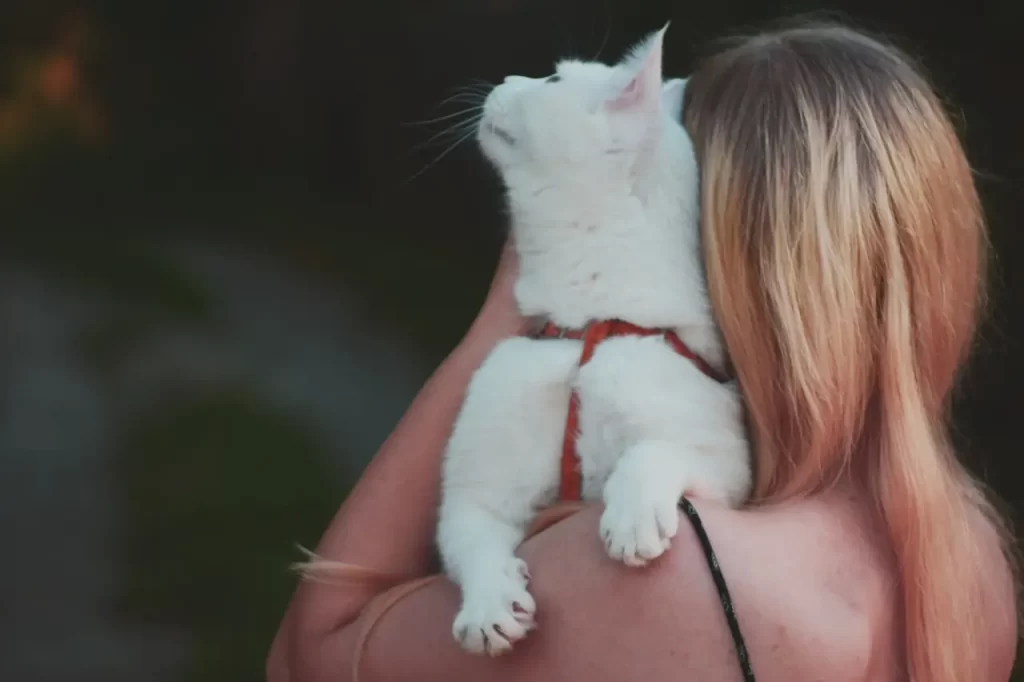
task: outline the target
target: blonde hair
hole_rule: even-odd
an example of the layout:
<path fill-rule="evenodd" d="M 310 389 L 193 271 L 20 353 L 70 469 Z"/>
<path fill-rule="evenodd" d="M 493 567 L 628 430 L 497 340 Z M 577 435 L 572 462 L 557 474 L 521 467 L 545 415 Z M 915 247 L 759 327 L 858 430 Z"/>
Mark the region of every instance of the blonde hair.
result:
<path fill-rule="evenodd" d="M 968 162 L 941 101 L 908 58 L 894 48 L 842 26 L 810 26 L 745 38 L 705 62 L 688 81 L 683 113 L 702 167 L 702 228 L 709 289 L 733 366 L 745 396 L 751 435 L 757 451 L 754 502 L 763 503 L 812 494 L 844 479 L 858 481 L 875 500 L 899 567 L 910 679 L 919 682 L 980 682 L 984 676 L 982 587 L 993 568 L 982 564 L 977 511 L 1001 534 L 1006 530 L 979 487 L 956 459 L 947 437 L 946 421 L 952 388 L 970 349 L 982 301 L 987 244 L 980 204 Z"/>

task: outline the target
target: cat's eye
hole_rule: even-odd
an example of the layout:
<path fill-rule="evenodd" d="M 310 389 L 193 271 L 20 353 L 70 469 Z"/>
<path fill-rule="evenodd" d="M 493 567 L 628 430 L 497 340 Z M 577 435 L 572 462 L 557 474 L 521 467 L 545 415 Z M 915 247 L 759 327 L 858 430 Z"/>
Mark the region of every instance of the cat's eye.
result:
<path fill-rule="evenodd" d="M 553 83 L 558 82 L 561 80 L 561 76 L 557 74 L 554 75 L 552 75 L 545 79 L 546 84 L 547 83 Z"/>

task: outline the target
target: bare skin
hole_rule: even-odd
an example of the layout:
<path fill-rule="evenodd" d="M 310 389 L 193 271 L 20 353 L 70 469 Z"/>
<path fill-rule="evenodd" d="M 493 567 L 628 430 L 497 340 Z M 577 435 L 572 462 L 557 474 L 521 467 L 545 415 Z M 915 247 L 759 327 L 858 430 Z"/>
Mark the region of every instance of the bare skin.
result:
<path fill-rule="evenodd" d="M 540 682 L 648 680 L 726 682 L 742 679 L 736 654 L 704 556 L 690 525 L 684 520 L 669 552 L 646 569 L 629 568 L 608 558 L 597 534 L 600 507 L 591 506 L 529 539 L 519 551 L 532 568 L 531 590 L 538 601 L 538 627 L 507 656 L 495 659 L 470 656 L 458 648 L 450 633 L 459 598 L 457 587 L 444 580 L 436 582 L 403 598 L 377 623 L 363 653 L 359 679 L 368 682 L 438 682 L 528 680 Z M 902 682 L 902 635 L 898 619 L 898 593 L 889 548 L 854 485 L 841 485 L 828 494 L 761 509 L 736 511 L 694 500 L 725 574 L 756 675 L 760 681 Z M 335 517 L 316 551 L 321 556 L 412 579 L 428 574 L 436 520 L 441 455 L 468 379 L 490 349 L 501 339 L 521 331 L 525 322 L 516 315 L 512 295 L 516 264 L 507 249 L 479 317 L 463 341 L 427 383 Z M 342 682 L 349 680 L 358 636 L 369 615 L 364 611 L 380 588 L 339 587 L 306 583 L 298 587 L 267 658 L 267 682 Z M 1013 582 L 994 535 L 989 560 L 993 572 L 988 603 L 991 681 L 1007 681 L 1017 644 Z"/>

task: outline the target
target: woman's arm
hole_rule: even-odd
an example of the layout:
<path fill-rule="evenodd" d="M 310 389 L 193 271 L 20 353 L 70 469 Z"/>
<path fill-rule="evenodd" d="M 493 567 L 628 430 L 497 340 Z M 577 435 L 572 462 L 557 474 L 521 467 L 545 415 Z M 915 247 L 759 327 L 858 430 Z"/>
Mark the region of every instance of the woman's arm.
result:
<path fill-rule="evenodd" d="M 516 265 L 511 249 L 505 250 L 485 305 L 463 341 L 434 373 L 374 458 L 324 534 L 315 553 L 324 559 L 348 563 L 385 574 L 415 577 L 427 572 L 432 552 L 439 494 L 440 460 L 470 377 L 498 341 L 522 331 L 524 322 L 515 312 L 512 296 Z M 328 586 L 305 581 L 299 585 L 280 627 L 268 658 L 267 669 L 270 682 L 307 680 L 315 667 L 310 648 L 315 642 L 355 619 L 375 592 L 372 586 Z"/>

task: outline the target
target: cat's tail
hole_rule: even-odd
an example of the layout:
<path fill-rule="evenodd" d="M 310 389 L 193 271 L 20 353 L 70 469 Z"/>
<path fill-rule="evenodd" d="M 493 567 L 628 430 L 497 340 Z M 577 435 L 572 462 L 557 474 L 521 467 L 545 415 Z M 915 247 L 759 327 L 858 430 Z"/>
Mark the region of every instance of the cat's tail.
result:
<path fill-rule="evenodd" d="M 307 557 L 305 561 L 296 562 L 291 565 L 291 569 L 299 574 L 303 580 L 314 582 L 333 584 L 360 584 L 375 587 L 379 589 L 386 589 L 408 580 L 408 576 L 393 575 L 354 564 L 326 559 L 299 545 L 299 550 Z"/>
<path fill-rule="evenodd" d="M 542 532 L 552 526 L 580 511 L 587 506 L 584 502 L 576 501 L 574 502 L 559 502 L 543 510 L 537 514 L 525 536 L 524 541 Z"/>

